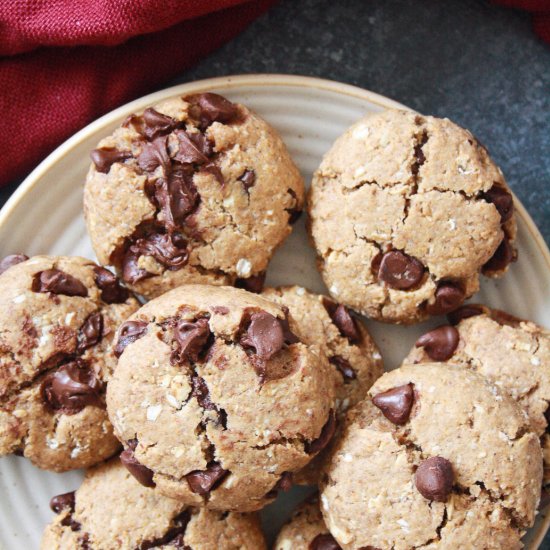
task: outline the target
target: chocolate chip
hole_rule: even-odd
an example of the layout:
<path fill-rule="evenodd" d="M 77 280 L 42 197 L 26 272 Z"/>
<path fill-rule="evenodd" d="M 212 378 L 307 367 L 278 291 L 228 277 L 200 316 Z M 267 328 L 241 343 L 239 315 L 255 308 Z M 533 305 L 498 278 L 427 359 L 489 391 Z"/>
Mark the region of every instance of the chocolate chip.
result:
<path fill-rule="evenodd" d="M 199 356 L 204 349 L 211 333 L 207 319 L 202 318 L 195 321 L 179 320 L 174 329 L 174 335 L 178 348 L 177 353 L 180 361 L 188 360 L 194 362 L 198 360 Z"/>
<path fill-rule="evenodd" d="M 246 169 L 237 179 L 242 182 L 244 189 L 248 192 L 250 188 L 255 184 L 256 178 L 256 172 L 252 169 Z"/>
<path fill-rule="evenodd" d="M 229 471 L 223 469 L 221 465 L 217 462 L 210 462 L 208 465 L 206 470 L 198 470 L 191 472 L 185 476 L 188 482 L 191 491 L 202 496 L 207 494 L 218 486 L 221 482 L 229 473 Z"/>
<path fill-rule="evenodd" d="M 136 240 L 128 249 L 123 257 L 122 266 L 122 275 L 124 280 L 132 284 L 152 275 L 144 269 L 139 267 L 138 262 L 139 258 L 143 255 L 151 256 L 158 262 L 166 267 L 170 270 L 177 270 L 187 264 L 189 255 L 187 247 L 187 243 L 181 235 L 175 234 L 170 235 L 165 234 L 154 233 L 148 236 Z"/>
<path fill-rule="evenodd" d="M 141 116 L 136 115 L 132 115 L 124 121 L 123 126 L 127 126 L 132 125 L 137 132 L 148 140 L 152 140 L 156 137 L 162 134 L 166 134 L 170 132 L 178 126 L 178 122 L 170 117 L 162 114 L 152 108 L 147 108 Z"/>
<path fill-rule="evenodd" d="M 146 334 L 148 323 L 144 321 L 127 321 L 122 324 L 119 330 L 119 338 L 115 347 L 114 348 L 114 352 L 117 357 L 119 357 L 127 346 L 144 336 Z"/>
<path fill-rule="evenodd" d="M 431 457 L 421 462 L 416 471 L 415 476 L 415 484 L 419 492 L 427 499 L 431 501 L 442 502 L 446 502 L 452 490 L 454 477 L 451 463 L 447 459 L 438 456 Z"/>
<path fill-rule="evenodd" d="M 341 550 L 341 547 L 330 533 L 317 535 L 310 543 L 307 550 Z"/>
<path fill-rule="evenodd" d="M 129 291 L 121 285 L 117 277 L 112 272 L 102 267 L 96 266 L 94 268 L 96 286 L 101 290 L 100 296 L 101 300 L 109 304 L 118 303 L 124 303 L 129 297 Z"/>
<path fill-rule="evenodd" d="M 212 146 L 203 133 L 192 133 L 190 134 L 183 130 L 181 130 L 176 132 L 179 148 L 174 158 L 180 162 L 185 163 L 191 163 L 201 165 L 207 163 L 213 152 Z"/>
<path fill-rule="evenodd" d="M 210 93 L 205 93 L 186 97 L 185 100 L 195 106 L 200 107 L 198 109 L 201 125 L 204 128 L 216 121 L 225 124 L 236 121 L 240 115 L 238 107 L 234 104 L 218 94 Z"/>
<path fill-rule="evenodd" d="M 87 297 L 88 291 L 82 282 L 78 279 L 62 271 L 55 269 L 49 269 L 35 274 L 32 284 L 32 291 L 44 293 L 49 292 L 59 295 Z"/>
<path fill-rule="evenodd" d="M 215 406 L 212 402 L 210 398 L 210 394 L 206 383 L 202 377 L 198 376 L 194 376 L 192 379 L 192 396 L 194 396 L 201 407 L 206 410 L 216 410 Z"/>
<path fill-rule="evenodd" d="M 421 336 L 416 342 L 415 346 L 424 348 L 427 355 L 434 361 L 446 361 L 452 357 L 458 345 L 460 337 L 456 328 L 450 325 L 443 325 Z"/>
<path fill-rule="evenodd" d="M 69 415 L 76 414 L 87 406 L 103 406 L 100 396 L 103 386 L 102 382 L 98 379 L 93 371 L 83 361 L 77 360 L 61 366 L 52 373 L 47 375 L 41 385 L 41 394 L 46 406 L 54 411 Z"/>
<path fill-rule="evenodd" d="M 282 349 L 285 341 L 283 327 L 281 320 L 265 311 L 260 311 L 251 315 L 249 324 L 246 333 L 241 339 L 242 345 L 253 349 L 256 355 L 263 360 L 269 360 L 278 352 Z"/>
<path fill-rule="evenodd" d="M 348 361 L 344 358 L 338 355 L 336 355 L 329 358 L 329 362 L 336 367 L 343 377 L 346 383 L 350 380 L 356 379 L 356 374 L 354 370 Z"/>
<path fill-rule="evenodd" d="M 452 325 L 456 325 L 464 319 L 480 315 L 484 313 L 484 309 L 481 305 L 471 304 L 467 304 L 454 311 L 447 314 L 447 318 Z"/>
<path fill-rule="evenodd" d="M 58 514 L 67 508 L 70 512 L 74 512 L 75 506 L 75 490 L 70 492 L 66 493 L 55 496 L 50 500 L 50 508 L 54 513 Z"/>
<path fill-rule="evenodd" d="M 89 315 L 79 330 L 77 337 L 77 343 L 76 352 L 80 354 L 84 353 L 85 350 L 99 343 L 102 337 L 103 327 L 103 317 L 101 313 L 97 312 Z"/>
<path fill-rule="evenodd" d="M 95 166 L 97 171 L 103 173 L 108 173 L 113 163 L 122 162 L 132 157 L 131 151 L 119 150 L 113 147 L 106 147 L 104 148 L 92 150 L 90 154 L 91 159 Z"/>
<path fill-rule="evenodd" d="M 427 312 L 431 315 L 438 315 L 450 312 L 456 309 L 464 302 L 465 294 L 461 287 L 451 283 L 443 282 L 438 284 L 435 294 L 435 302 L 432 304 L 428 304 L 426 308 Z"/>
<path fill-rule="evenodd" d="M 263 289 L 265 281 L 266 276 L 266 272 L 262 272 L 247 278 L 238 278 L 235 283 L 235 286 L 238 288 L 244 289 L 254 293 L 260 293 Z"/>
<path fill-rule="evenodd" d="M 134 449 L 125 449 L 120 455 L 120 461 L 139 483 L 146 487 L 155 487 L 155 483 L 153 479 L 154 472 L 136 459 L 134 453 Z"/>
<path fill-rule="evenodd" d="M 25 255 L 21 254 L 13 254 L 5 257 L 0 261 L 0 274 L 4 273 L 6 270 L 15 265 L 23 262 L 29 259 L 29 257 Z"/>
<path fill-rule="evenodd" d="M 424 273 L 424 267 L 420 261 L 415 258 L 397 250 L 392 250 L 382 255 L 378 272 L 378 278 L 383 281 L 391 288 L 401 290 L 408 290 L 418 285 L 422 280 Z"/>
<path fill-rule="evenodd" d="M 168 530 L 166 534 L 161 537 L 149 540 L 143 541 L 137 550 L 148 550 L 159 547 L 169 546 L 178 550 L 192 550 L 189 546 L 185 545 L 184 540 L 187 525 L 191 519 L 191 515 L 188 510 L 185 510 L 172 519 L 172 527 Z"/>
<path fill-rule="evenodd" d="M 342 336 L 347 337 L 351 344 L 360 341 L 360 334 L 355 320 L 351 315 L 346 307 L 341 304 L 338 304 L 324 297 L 323 298 L 323 305 L 333 322 L 339 330 Z"/>
<path fill-rule="evenodd" d="M 196 209 L 200 201 L 200 197 L 196 188 L 193 182 L 193 172 L 188 170 L 185 166 L 175 167 L 165 178 L 159 178 L 155 183 L 155 189 L 154 194 L 163 215 L 164 223 L 168 232 L 174 232 L 184 223 L 186 218 Z"/>
<path fill-rule="evenodd" d="M 516 260 L 515 254 L 514 250 L 507 237 L 505 236 L 496 250 L 494 254 L 482 268 L 482 274 L 489 274 L 503 270 L 512 262 Z"/>
<path fill-rule="evenodd" d="M 276 498 L 279 491 L 287 492 L 292 488 L 293 484 L 293 474 L 290 472 L 283 472 L 279 479 L 270 491 L 266 493 L 265 498 L 270 499 Z"/>
<path fill-rule="evenodd" d="M 501 223 L 504 223 L 512 217 L 514 211 L 513 196 L 507 191 L 497 185 L 492 185 L 494 186 L 482 195 L 485 200 L 493 204 L 501 216 Z"/>
<path fill-rule="evenodd" d="M 323 427 L 320 434 L 318 438 L 310 442 L 306 443 L 305 447 L 306 453 L 311 454 L 315 454 L 319 452 L 326 447 L 334 435 L 336 428 L 336 419 L 333 409 L 329 413 L 329 417 L 327 421 Z"/>
<path fill-rule="evenodd" d="M 291 208 L 285 209 L 289 215 L 288 224 L 292 225 L 297 222 L 300 217 L 302 213 L 302 209 L 298 205 L 298 198 L 296 192 L 292 189 L 287 189 L 287 193 L 294 199 L 295 207 Z"/>
<path fill-rule="evenodd" d="M 151 172 L 155 171 L 157 167 L 161 166 L 165 174 L 170 173 L 171 163 L 167 148 L 167 136 L 161 136 L 156 138 L 151 142 L 144 142 L 142 145 L 142 149 L 137 158 L 140 168 L 147 172 Z"/>
<path fill-rule="evenodd" d="M 372 399 L 373 404 L 380 409 L 384 416 L 393 423 L 397 425 L 403 425 L 408 421 L 414 400 L 414 386 L 410 383 L 408 384 L 396 387 L 375 395 Z"/>
<path fill-rule="evenodd" d="M 217 165 L 211 162 L 208 163 L 201 168 L 201 172 L 205 172 L 209 173 L 215 177 L 219 184 L 223 186 L 225 184 L 225 180 L 223 176 L 223 174 L 220 169 Z"/>

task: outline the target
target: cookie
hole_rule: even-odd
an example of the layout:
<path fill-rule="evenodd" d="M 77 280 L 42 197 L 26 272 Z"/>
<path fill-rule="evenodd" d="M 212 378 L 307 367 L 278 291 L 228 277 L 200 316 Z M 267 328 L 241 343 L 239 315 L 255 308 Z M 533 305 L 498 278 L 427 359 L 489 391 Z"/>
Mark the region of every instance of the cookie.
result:
<path fill-rule="evenodd" d="M 130 117 L 109 136 L 103 139 L 91 155 L 93 162 L 88 173 L 84 193 L 84 207 L 87 226 L 94 250 L 101 264 L 113 266 L 127 285 L 140 294 L 151 298 L 184 283 L 228 284 L 261 276 L 275 250 L 291 232 L 291 224 L 302 210 L 304 197 L 304 184 L 281 139 L 274 129 L 243 105 L 235 104 L 216 94 L 204 93 L 165 101 Z"/>
<path fill-rule="evenodd" d="M 54 497 L 50 505 L 57 516 L 45 529 L 41 546 L 42 550 L 72 550 L 78 548 L 89 550 L 104 550 L 164 548 L 203 550 L 264 550 L 266 546 L 256 514 L 223 513 L 202 509 L 192 509 L 175 500 L 165 497 L 140 485 L 116 458 L 88 471 L 79 490 Z"/>
<path fill-rule="evenodd" d="M 382 376 L 369 391 L 370 397 L 350 411 L 344 433 L 334 450 L 321 487 L 321 509 L 330 532 L 345 550 L 365 547 L 405 549 L 417 548 L 436 549 L 474 548 L 479 549 L 522 549 L 520 538 L 533 523 L 539 498 L 542 475 L 542 456 L 537 435 L 530 431 L 529 423 L 515 402 L 477 373 L 457 366 L 435 363 L 403 366 Z"/>
<path fill-rule="evenodd" d="M 297 332 L 304 343 L 318 346 L 326 356 L 333 367 L 336 401 L 335 409 L 338 417 L 343 417 L 346 411 L 364 398 L 375 380 L 383 374 L 382 358 L 378 349 L 363 323 L 355 317 L 343 306 L 324 296 L 312 293 L 299 286 L 268 288 L 262 294 L 268 299 L 288 308 L 296 324 Z M 319 476 L 320 468 L 325 456 L 326 448 L 295 477 L 295 482 L 303 484 L 317 484 Z"/>
<path fill-rule="evenodd" d="M 333 298 L 370 318 L 393 323 L 412 323 L 456 309 L 479 289 L 479 273 L 499 277 L 516 257 L 514 242 L 516 231 L 512 196 L 500 170 L 491 159 L 486 150 L 470 133 L 450 121 L 403 111 L 389 110 L 360 120 L 338 138 L 314 175 L 308 203 L 310 233 L 317 253 L 319 270 Z"/>
<path fill-rule="evenodd" d="M 61 471 L 90 466 L 114 454 L 120 446 L 112 431 L 105 408 L 105 386 L 116 363 L 112 348 L 112 340 L 117 326 L 139 307 L 138 302 L 111 272 L 84 258 L 55 256 L 36 256 L 30 259 L 10 256 L 0 264 L 0 270 L 7 267 L 0 277 L 0 455 L 15 453 L 25 456 L 40 468 Z"/>
<path fill-rule="evenodd" d="M 338 550 L 340 547 L 326 526 L 319 507 L 319 500 L 318 495 L 314 495 L 299 506 L 294 512 L 290 520 L 282 528 L 278 535 L 274 545 L 273 550 Z"/>
<path fill-rule="evenodd" d="M 119 328 L 117 350 L 121 355 L 107 392 L 108 412 L 117 436 L 124 444 L 123 461 L 141 482 L 189 505 L 203 505 L 217 510 L 254 511 L 274 499 L 278 490 L 290 488 L 293 473 L 301 469 L 327 444 L 334 432 L 334 386 L 331 367 L 317 347 L 300 342 L 297 335 L 296 323 L 284 308 L 257 295 L 240 289 L 187 284 L 150 301 Z"/>
<path fill-rule="evenodd" d="M 448 325 L 443 325 L 421 336 L 413 349 L 405 360 L 406 363 L 421 363 L 435 360 L 448 362 L 477 371 L 513 398 L 527 414 L 531 423 L 532 430 L 540 437 L 545 457 L 545 484 L 550 483 L 550 438 L 547 433 L 548 423 L 547 417 L 550 398 L 550 332 L 532 322 L 516 318 L 506 313 L 477 304 L 467 304 L 449 316 L 452 323 Z"/>

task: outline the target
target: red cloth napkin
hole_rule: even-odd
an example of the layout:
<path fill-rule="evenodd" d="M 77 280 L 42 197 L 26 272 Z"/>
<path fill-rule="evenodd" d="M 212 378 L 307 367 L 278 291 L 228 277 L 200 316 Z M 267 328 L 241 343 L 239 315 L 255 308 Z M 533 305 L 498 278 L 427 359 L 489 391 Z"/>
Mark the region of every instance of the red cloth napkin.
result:
<path fill-rule="evenodd" d="M 5 0 L 0 3 L 0 122 L 0 185 L 19 177 L 30 170 L 58 144 L 92 120 L 125 102 L 151 91 L 236 35 L 277 0 Z"/>

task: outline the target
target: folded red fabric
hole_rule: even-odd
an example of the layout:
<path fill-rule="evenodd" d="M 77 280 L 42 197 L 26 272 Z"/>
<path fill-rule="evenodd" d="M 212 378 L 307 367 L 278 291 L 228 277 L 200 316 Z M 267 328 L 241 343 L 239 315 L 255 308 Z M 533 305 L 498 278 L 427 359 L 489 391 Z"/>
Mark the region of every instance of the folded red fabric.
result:
<path fill-rule="evenodd" d="M 4 184 L 22 175 L 31 169 L 58 144 L 92 120 L 125 102 L 151 91 L 233 37 L 277 0 L 8 0 L 0 3 L 0 64 L 0 133 L 2 144 L 0 159 L 0 184 Z"/>

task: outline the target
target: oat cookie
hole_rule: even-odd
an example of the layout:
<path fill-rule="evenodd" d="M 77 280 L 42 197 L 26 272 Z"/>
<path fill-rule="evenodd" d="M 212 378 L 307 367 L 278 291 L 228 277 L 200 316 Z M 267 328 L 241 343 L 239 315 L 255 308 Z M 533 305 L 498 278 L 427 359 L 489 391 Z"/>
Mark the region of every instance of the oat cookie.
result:
<path fill-rule="evenodd" d="M 116 362 L 111 347 L 115 330 L 121 322 L 138 308 L 138 302 L 118 281 L 112 273 L 88 260 L 77 257 L 37 256 L 30 259 L 18 254 L 1 261 L 0 291 L 0 454 L 21 453 L 39 467 L 51 470 L 62 471 L 89 466 L 114 454 L 119 447 L 105 410 L 105 385 Z"/>
<path fill-rule="evenodd" d="M 318 495 L 314 495 L 299 506 L 294 512 L 289 522 L 283 526 L 276 539 L 273 550 L 338 550 L 340 547 L 332 535 L 330 534 L 322 516 L 319 506 L 319 500 Z"/>
<path fill-rule="evenodd" d="M 340 302 L 374 319 L 397 323 L 411 323 L 454 310 L 479 289 L 479 271 L 490 276 L 500 276 L 516 256 L 514 245 L 516 230 L 512 197 L 501 172 L 472 134 L 449 121 L 398 110 L 390 110 L 360 120 L 338 138 L 314 175 L 308 203 L 310 231 L 317 252 L 319 269 L 332 296 Z"/>
<path fill-rule="evenodd" d="M 296 322 L 298 332 L 302 341 L 308 344 L 317 345 L 326 356 L 333 367 L 336 401 L 335 407 L 338 417 L 343 417 L 346 411 L 366 396 L 369 388 L 383 373 L 382 359 L 379 350 L 362 322 L 351 314 L 345 307 L 336 303 L 330 298 L 312 293 L 299 286 L 271 288 L 264 289 L 263 296 L 283 306 L 288 307 L 291 315 Z M 294 478 L 296 483 L 317 484 L 321 465 L 328 449 L 324 450 L 298 474 Z"/>
<path fill-rule="evenodd" d="M 513 398 L 528 415 L 533 431 L 539 435 L 545 458 L 544 484 L 550 483 L 550 438 L 547 432 L 548 426 L 548 405 L 550 401 L 550 332 L 530 321 L 519 319 L 501 311 L 478 304 L 467 304 L 449 316 L 451 324 L 441 326 L 421 336 L 405 361 L 407 363 L 421 363 L 435 360 L 446 361 L 477 371 Z"/>
<path fill-rule="evenodd" d="M 77 491 L 54 497 L 51 502 L 52 509 L 58 514 L 51 524 L 47 526 L 43 536 L 41 548 L 45 550 L 73 550 L 78 548 L 90 550 L 128 550 L 158 548 L 173 548 L 191 550 L 264 550 L 266 546 L 256 514 L 226 513 L 188 508 L 180 502 L 163 496 L 140 485 L 116 457 L 108 462 L 89 470 L 83 483 Z"/>
<path fill-rule="evenodd" d="M 108 412 L 118 438 L 124 443 L 123 461 L 141 482 L 189 505 L 204 505 L 213 509 L 244 511 L 256 510 L 275 498 L 278 490 L 290 488 L 293 473 L 304 467 L 330 440 L 335 428 L 333 370 L 316 346 L 299 342 L 295 322 L 285 309 L 255 294 L 239 289 L 198 285 L 185 285 L 156 298 L 144 306 L 119 328 L 117 350 L 121 355 L 107 393 Z"/>
<path fill-rule="evenodd" d="M 451 549 L 464 548 L 512 550 L 522 548 L 520 537 L 533 523 L 539 498 L 542 475 L 542 456 L 537 435 L 530 431 L 529 423 L 515 402 L 477 373 L 457 366 L 435 363 L 419 365 L 407 365 L 382 376 L 369 391 L 370 399 L 366 399 L 348 413 L 348 424 L 332 455 L 321 489 L 321 508 L 329 530 L 344 550 L 371 547 L 383 549 Z"/>
<path fill-rule="evenodd" d="M 151 298 L 183 283 L 232 284 L 239 278 L 246 280 L 264 272 L 274 251 L 291 232 L 291 224 L 303 208 L 304 184 L 282 141 L 273 128 L 243 105 L 232 103 L 217 94 L 207 93 L 167 100 L 130 117 L 92 152 L 92 163 L 87 178 L 84 196 L 85 218 L 94 249 L 101 264 L 114 266 L 125 282 L 138 293 Z"/>

